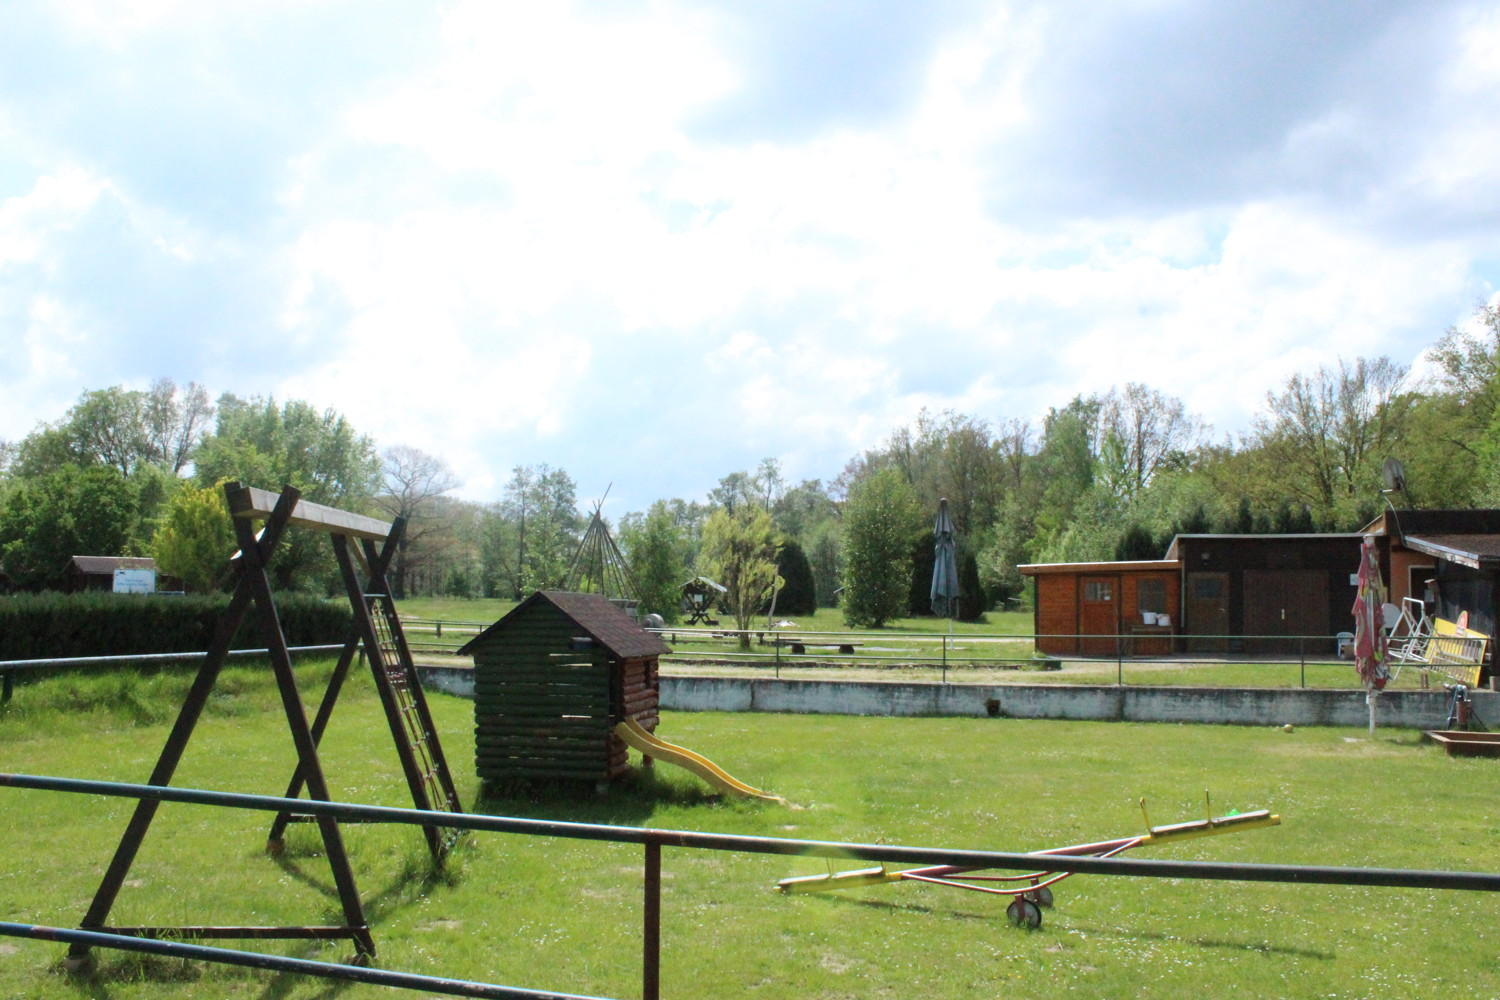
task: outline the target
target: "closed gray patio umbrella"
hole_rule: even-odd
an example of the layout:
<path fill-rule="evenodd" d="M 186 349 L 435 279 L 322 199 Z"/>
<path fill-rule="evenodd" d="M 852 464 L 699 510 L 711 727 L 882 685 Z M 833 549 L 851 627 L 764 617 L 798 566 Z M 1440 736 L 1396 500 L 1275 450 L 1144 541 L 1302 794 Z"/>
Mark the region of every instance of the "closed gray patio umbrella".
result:
<path fill-rule="evenodd" d="M 933 613 L 941 617 L 952 617 L 956 616 L 959 587 L 955 547 L 954 526 L 947 508 L 947 499 L 940 500 L 935 526 L 934 567 L 930 595 Z"/>

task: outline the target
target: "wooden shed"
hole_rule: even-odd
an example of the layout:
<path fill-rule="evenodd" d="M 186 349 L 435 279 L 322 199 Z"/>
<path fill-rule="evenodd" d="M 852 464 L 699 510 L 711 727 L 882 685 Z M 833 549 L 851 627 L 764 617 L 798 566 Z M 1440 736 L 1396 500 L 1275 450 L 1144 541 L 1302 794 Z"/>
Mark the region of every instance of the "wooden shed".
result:
<path fill-rule="evenodd" d="M 658 722 L 658 658 L 671 651 L 660 638 L 635 624 L 626 613 L 601 595 L 539 590 L 458 651 L 475 659 L 476 766 L 480 779 L 491 781 L 521 778 L 569 778 L 605 783 L 628 773 L 627 745 L 611 730 L 627 718 L 651 732 Z"/>
<path fill-rule="evenodd" d="M 1017 567 L 1036 580 L 1035 628 L 1040 652 L 1056 655 L 1162 655 L 1169 652 L 1279 654 L 1334 653 L 1336 632 L 1351 630 L 1361 532 L 1287 535 L 1184 534 L 1174 538 L 1163 561 L 1039 564 Z M 1165 613 L 1171 625 L 1151 627 L 1142 612 Z M 1327 638 L 1327 646 L 1313 646 L 1307 637 Z"/>
<path fill-rule="evenodd" d="M 155 571 L 155 560 L 147 557 L 73 556 L 67 568 L 68 591 L 72 592 L 93 591 L 110 591 L 114 589 L 116 570 L 146 570 Z"/>
<path fill-rule="evenodd" d="M 1019 566 L 1020 572 L 1034 578 L 1036 587 L 1035 624 L 1038 651 L 1051 655 L 1115 656 L 1118 652 L 1128 655 L 1164 655 L 1173 651 L 1173 636 L 1176 632 L 1181 564 L 1172 560 L 1037 564 Z"/>
<path fill-rule="evenodd" d="M 1359 532 L 1276 535 L 1235 535 L 1189 534 L 1175 537 L 1167 554 L 1183 564 L 1182 617 L 1188 652 L 1224 652 L 1295 655 L 1301 652 L 1331 654 L 1337 651 L 1336 633 L 1353 630 L 1352 606 L 1363 535 Z M 1329 637 L 1325 645 L 1311 646 L 1305 637 Z"/>

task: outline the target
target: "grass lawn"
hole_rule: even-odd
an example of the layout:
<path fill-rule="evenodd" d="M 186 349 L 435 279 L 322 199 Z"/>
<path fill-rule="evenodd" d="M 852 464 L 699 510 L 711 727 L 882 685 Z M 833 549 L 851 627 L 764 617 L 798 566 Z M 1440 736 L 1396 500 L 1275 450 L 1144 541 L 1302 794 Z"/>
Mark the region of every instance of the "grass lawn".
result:
<path fill-rule="evenodd" d="M 1498 762 L 1449 758 L 1405 731 L 1246 728 L 1018 721 L 664 713 L 660 735 L 706 754 L 737 777 L 783 794 L 802 808 L 715 798 L 690 774 L 665 766 L 604 796 L 569 788 L 517 790 L 476 804 L 491 813 L 768 836 L 1018 851 L 1140 833 L 1142 796 L 1156 825 L 1201 817 L 1206 788 L 1218 813 L 1265 807 L 1284 815 L 1281 827 L 1153 849 L 1152 857 L 1494 871 L 1500 812 L 1494 792 Z M 784 896 L 772 891 L 779 877 L 824 871 L 824 862 L 667 849 L 664 853 L 663 997 L 1205 997 L 1210 996 L 1431 997 L 1500 995 L 1500 898 L 1489 894 L 1077 876 L 1063 883 L 1039 931 L 1017 930 L 1004 919 L 1005 898 L 906 883 L 828 895 Z M 420 833 L 412 828 L 345 827 L 384 968 L 623 998 L 638 995 L 641 852 L 638 847 L 477 834 L 442 875 L 430 873 Z M 327 869 L 307 828 L 294 828 L 289 854 L 278 862 L 262 853 L 267 815 L 165 804 L 114 912 L 119 923 L 321 923 L 336 909 Z M 3 770 L 141 782 L 160 749 L 187 673 L 65 675 L 21 686 L 0 719 Z M 81 916 L 133 804 L 126 800 L 0 789 L 0 807 L 12 830 L 0 871 L 0 920 L 69 925 Z M 359 998 L 412 994 L 101 951 L 96 977 L 73 981 L 57 969 L 61 946 L 0 937 L 0 995 L 9 998 Z M 178 785 L 279 794 L 293 762 L 266 671 L 236 666 L 227 672 L 179 770 Z M 336 796 L 356 801 L 408 804 L 371 684 L 351 683 L 325 741 L 325 768 Z M 433 695 L 433 708 L 466 803 L 475 808 L 470 702 Z M 262 942 L 263 949 L 334 961 L 348 945 Z M 300 667 L 309 699 L 329 665 Z"/>

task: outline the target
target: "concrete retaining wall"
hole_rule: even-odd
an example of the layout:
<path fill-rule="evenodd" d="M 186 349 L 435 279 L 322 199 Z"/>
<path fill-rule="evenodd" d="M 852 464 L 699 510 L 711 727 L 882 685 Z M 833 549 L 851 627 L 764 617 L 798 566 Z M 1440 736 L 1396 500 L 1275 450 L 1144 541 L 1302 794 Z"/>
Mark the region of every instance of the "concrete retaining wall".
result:
<path fill-rule="evenodd" d="M 1060 685 L 990 685 L 686 677 L 661 677 L 661 707 L 670 710 L 909 716 L 959 716 L 1248 725 L 1315 725 L 1367 727 L 1369 714 L 1363 690 L 1289 689 L 1250 689 Z M 1396 691 L 1378 696 L 1377 724 L 1386 728 L 1441 729 L 1447 720 L 1450 695 L 1442 691 Z M 424 686 L 462 697 L 474 697 L 472 668 L 420 666 Z M 1500 728 L 1500 693 L 1476 689 L 1471 694 L 1473 719 L 1489 728 Z"/>
<path fill-rule="evenodd" d="M 721 678 L 662 677 L 661 704 L 665 709 L 902 716 L 985 716 L 1034 719 L 1204 723 L 1208 724 L 1368 726 L 1369 712 L 1363 690 L 1255 689 L 1057 685 L 973 685 Z M 1376 724 L 1386 727 L 1425 729 L 1442 728 L 1448 716 L 1449 694 L 1441 690 L 1391 692 L 1378 696 Z M 1488 691 L 1471 692 L 1474 720 L 1500 724 L 1500 694 Z"/>

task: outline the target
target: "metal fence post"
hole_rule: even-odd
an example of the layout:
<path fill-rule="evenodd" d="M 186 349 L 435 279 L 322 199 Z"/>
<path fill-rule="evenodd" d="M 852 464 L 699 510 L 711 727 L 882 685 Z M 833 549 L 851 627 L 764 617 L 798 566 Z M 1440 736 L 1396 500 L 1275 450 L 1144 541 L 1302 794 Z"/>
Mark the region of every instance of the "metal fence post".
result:
<path fill-rule="evenodd" d="M 642 941 L 643 945 L 643 968 L 642 993 L 644 1000 L 659 1000 L 660 979 L 661 845 L 652 839 L 645 843 L 643 925 Z"/>
<path fill-rule="evenodd" d="M 1305 637 L 1299 637 L 1299 653 L 1300 667 L 1301 687 L 1305 689 L 1307 687 L 1306 680 L 1306 665 L 1305 642 Z"/>

